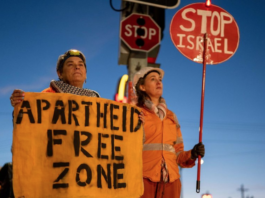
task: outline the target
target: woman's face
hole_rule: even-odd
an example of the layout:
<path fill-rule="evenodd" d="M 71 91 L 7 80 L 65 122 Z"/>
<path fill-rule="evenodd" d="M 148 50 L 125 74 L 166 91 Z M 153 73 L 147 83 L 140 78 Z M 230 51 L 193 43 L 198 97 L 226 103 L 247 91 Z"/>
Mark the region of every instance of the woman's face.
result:
<path fill-rule="evenodd" d="M 151 72 L 145 77 L 144 84 L 142 85 L 140 85 L 140 89 L 145 92 L 151 98 L 159 98 L 161 97 L 163 92 L 163 88 L 162 79 L 159 73 L 155 72 Z"/>
<path fill-rule="evenodd" d="M 84 63 L 82 59 L 78 57 L 70 57 L 64 62 L 62 74 L 59 70 L 58 72 L 58 75 L 60 79 L 64 82 L 77 87 L 82 88 L 84 83 L 86 79 L 86 68 Z"/>

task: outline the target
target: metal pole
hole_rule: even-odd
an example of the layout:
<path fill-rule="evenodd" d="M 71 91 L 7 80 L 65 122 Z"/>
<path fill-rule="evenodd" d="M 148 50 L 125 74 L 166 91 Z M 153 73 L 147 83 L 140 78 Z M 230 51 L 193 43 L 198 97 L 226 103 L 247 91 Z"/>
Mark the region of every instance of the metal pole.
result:
<path fill-rule="evenodd" d="M 202 84 L 201 101 L 201 105 L 200 120 L 199 137 L 199 143 L 203 142 L 202 141 L 202 138 L 203 122 L 204 103 L 205 89 L 205 85 L 206 67 L 206 60 L 207 42 L 207 33 L 205 33 L 204 36 L 203 43 L 204 41 L 203 58 L 203 67 Z M 201 161 L 201 157 L 199 154 L 198 158 L 197 175 L 196 192 L 199 193 L 200 191 L 200 179 Z"/>

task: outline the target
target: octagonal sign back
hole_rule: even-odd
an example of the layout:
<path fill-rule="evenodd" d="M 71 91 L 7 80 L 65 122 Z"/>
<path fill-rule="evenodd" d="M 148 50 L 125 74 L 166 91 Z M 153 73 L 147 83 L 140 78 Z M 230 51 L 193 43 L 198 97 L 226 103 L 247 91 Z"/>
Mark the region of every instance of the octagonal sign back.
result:
<path fill-rule="evenodd" d="M 161 31 L 160 28 L 154 20 L 148 15 L 142 14 L 138 14 L 134 13 L 129 16 L 123 20 L 121 21 L 120 28 L 120 37 L 121 39 L 131 50 L 148 52 L 160 44 L 161 35 Z"/>

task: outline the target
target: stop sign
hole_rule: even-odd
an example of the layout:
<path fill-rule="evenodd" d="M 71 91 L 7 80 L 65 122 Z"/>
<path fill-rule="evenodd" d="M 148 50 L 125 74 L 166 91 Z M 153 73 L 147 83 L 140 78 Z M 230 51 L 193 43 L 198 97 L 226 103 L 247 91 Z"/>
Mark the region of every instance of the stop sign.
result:
<path fill-rule="evenodd" d="M 190 60 L 200 63 L 203 61 L 203 37 L 206 32 L 208 36 L 207 43 L 206 60 L 206 64 L 217 64 L 225 61 L 232 57 L 236 51 L 238 47 L 239 41 L 239 30 L 237 24 L 232 15 L 223 9 L 215 5 L 207 6 L 203 3 L 195 3 L 186 6 L 179 10 L 174 16 L 171 22 L 170 28 L 170 32 L 171 38 L 174 44 L 179 51 Z"/>
<path fill-rule="evenodd" d="M 156 23 L 150 16 L 142 14 L 136 14 L 134 13 L 129 16 L 123 20 L 121 21 L 120 28 L 120 37 L 125 44 L 132 50 L 140 51 L 144 51 L 147 52 L 151 50 L 155 47 L 160 43 L 161 33 L 160 27 L 156 24 Z"/>

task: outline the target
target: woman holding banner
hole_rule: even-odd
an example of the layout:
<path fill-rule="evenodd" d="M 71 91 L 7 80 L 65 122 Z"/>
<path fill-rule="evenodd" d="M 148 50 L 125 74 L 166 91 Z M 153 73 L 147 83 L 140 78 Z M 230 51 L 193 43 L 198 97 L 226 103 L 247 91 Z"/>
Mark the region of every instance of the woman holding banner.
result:
<path fill-rule="evenodd" d="M 190 168 L 194 166 L 196 158 L 200 155 L 203 157 L 205 153 L 205 149 L 203 143 L 196 144 L 192 150 L 184 151 L 184 146 L 180 127 L 177 118 L 173 112 L 167 109 L 165 101 L 162 97 L 163 88 L 162 79 L 164 75 L 164 71 L 162 69 L 149 67 L 145 67 L 135 74 L 133 80 L 133 85 L 136 91 L 137 99 L 137 106 L 141 107 L 143 112 L 145 121 L 144 124 L 144 128 L 143 163 L 143 170 L 144 192 L 141 198 L 153 198 L 157 197 L 170 198 L 180 198 L 181 186 L 179 170 L 178 166 L 185 168 Z"/>
<path fill-rule="evenodd" d="M 50 84 L 50 87 L 42 91 L 44 93 L 69 93 L 78 95 L 82 95 L 92 97 L 100 97 L 98 93 L 92 90 L 84 89 L 83 86 L 86 81 L 86 71 L 87 73 L 86 64 L 86 60 L 84 54 L 80 51 L 71 49 L 62 55 L 60 55 L 58 59 L 56 68 L 59 79 L 58 81 L 52 80 Z M 24 92 L 21 90 L 15 89 L 12 94 L 10 98 L 12 107 L 20 103 L 24 98 Z"/>

